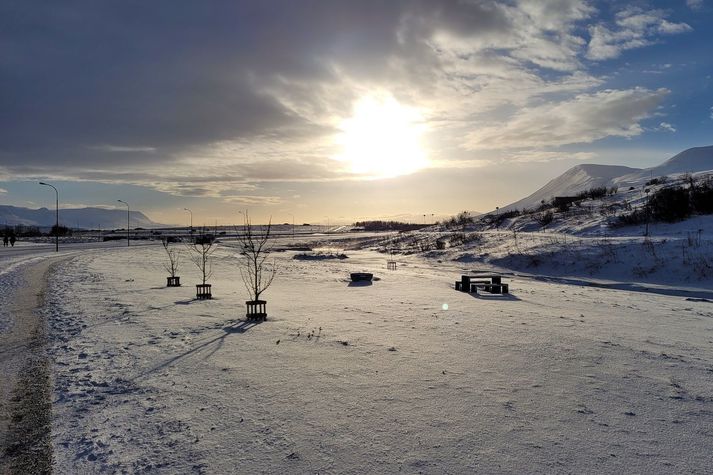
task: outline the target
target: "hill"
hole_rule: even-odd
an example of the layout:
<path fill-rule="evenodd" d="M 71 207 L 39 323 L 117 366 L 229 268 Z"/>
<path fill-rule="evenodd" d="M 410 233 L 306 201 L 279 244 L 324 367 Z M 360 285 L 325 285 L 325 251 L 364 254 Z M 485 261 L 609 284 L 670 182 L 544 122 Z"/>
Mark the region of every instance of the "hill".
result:
<path fill-rule="evenodd" d="M 594 187 L 609 187 L 616 186 L 620 187 L 637 186 L 641 185 L 651 178 L 673 175 L 690 172 L 691 173 L 713 170 L 713 146 L 689 148 L 657 166 L 644 169 L 631 168 L 626 166 L 583 164 L 575 166 L 551 181 L 532 194 L 501 209 L 503 211 L 531 208 L 537 207 L 543 200 L 548 201 L 557 196 L 571 196 Z"/>
<path fill-rule="evenodd" d="M 125 228 L 127 223 L 127 215 L 125 210 L 88 207 L 87 208 L 59 209 L 59 219 L 60 225 L 82 229 L 114 229 Z M 0 222 L 4 225 L 16 225 L 37 226 L 43 228 L 52 227 L 55 223 L 55 211 L 46 208 L 34 209 L 4 205 L 0 205 Z M 139 211 L 130 211 L 131 228 L 142 227 L 147 228 L 160 227 L 163 225 L 154 222 L 143 213 Z"/>
<path fill-rule="evenodd" d="M 503 208 L 504 211 L 516 209 L 527 209 L 539 206 L 542 200 L 548 201 L 557 196 L 571 196 L 594 187 L 605 186 L 611 186 L 613 180 L 619 177 L 635 174 L 643 170 L 624 166 L 583 164 L 576 166 L 554 179 L 532 194 Z"/>

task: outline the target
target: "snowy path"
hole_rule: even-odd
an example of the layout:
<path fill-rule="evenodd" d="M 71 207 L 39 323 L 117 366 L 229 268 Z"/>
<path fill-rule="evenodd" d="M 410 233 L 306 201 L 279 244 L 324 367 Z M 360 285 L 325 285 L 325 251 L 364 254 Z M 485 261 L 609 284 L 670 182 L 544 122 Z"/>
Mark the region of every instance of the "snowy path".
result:
<path fill-rule="evenodd" d="M 31 257 L 33 258 L 5 260 L 0 274 L 3 284 L 0 288 L 0 304 L 3 326 L 0 330 L 0 376 L 2 383 L 0 390 L 0 473 L 46 473 L 51 467 L 50 422 L 50 366 L 46 354 L 46 323 L 36 311 L 42 305 L 46 274 L 58 258 L 54 257 Z"/>
<path fill-rule="evenodd" d="M 676 297 L 513 279 L 511 298 L 474 297 L 451 289 L 459 272 L 453 266 L 403 258 L 396 272 L 384 271 L 385 257 L 370 252 L 349 252 L 350 259 L 338 262 L 294 261 L 289 252 L 279 254 L 280 272 L 267 296 L 270 321 L 253 327 L 240 324 L 245 298 L 230 249 L 219 251 L 212 301 L 192 301 L 195 273 L 184 261 L 183 288 L 166 289 L 159 248 L 147 248 L 82 255 L 58 270 L 74 279 L 58 279 L 52 289 L 50 320 L 53 337 L 54 374 L 53 441 L 58 473 L 158 470 L 167 473 L 333 473 L 598 472 L 705 473 L 713 461 L 713 306 Z M 369 286 L 352 288 L 344 278 L 356 270 L 372 270 L 382 279 Z"/>

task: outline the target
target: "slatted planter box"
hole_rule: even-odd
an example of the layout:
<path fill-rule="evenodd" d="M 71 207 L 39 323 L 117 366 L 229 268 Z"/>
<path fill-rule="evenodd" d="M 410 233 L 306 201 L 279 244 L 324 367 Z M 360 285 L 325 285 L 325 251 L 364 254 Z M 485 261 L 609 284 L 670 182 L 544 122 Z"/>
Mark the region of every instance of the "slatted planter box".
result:
<path fill-rule="evenodd" d="M 211 290 L 212 284 L 197 284 L 196 287 L 196 298 L 199 299 L 211 299 L 212 295 Z"/>
<path fill-rule="evenodd" d="M 247 311 L 246 316 L 247 320 L 266 320 L 267 316 L 266 309 L 266 301 L 262 300 L 257 300 L 253 301 L 246 301 Z"/>
<path fill-rule="evenodd" d="M 388 261 L 387 262 L 387 270 L 396 270 L 397 265 L 396 262 L 397 261 L 390 260 Z"/>
<path fill-rule="evenodd" d="M 181 286 L 180 281 L 180 277 L 167 277 L 167 287 L 179 287 Z"/>

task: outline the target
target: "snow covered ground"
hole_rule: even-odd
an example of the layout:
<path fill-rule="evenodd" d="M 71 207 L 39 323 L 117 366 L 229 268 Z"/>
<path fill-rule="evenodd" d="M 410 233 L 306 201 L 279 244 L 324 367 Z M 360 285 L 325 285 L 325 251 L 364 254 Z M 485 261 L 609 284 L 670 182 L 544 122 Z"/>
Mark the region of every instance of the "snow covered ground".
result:
<path fill-rule="evenodd" d="M 453 291 L 453 283 L 463 271 L 484 265 L 450 254 L 439 257 L 398 256 L 397 271 L 386 271 L 386 256 L 369 250 L 347 250 L 348 260 L 293 260 L 294 251 L 275 253 L 280 270 L 267 294 L 269 321 L 258 325 L 243 323 L 245 292 L 239 277 L 235 250 L 226 243 L 217 251 L 212 301 L 193 301 L 198 275 L 184 256 L 181 273 L 182 288 L 166 288 L 161 246 L 112 249 L 82 253 L 55 269 L 45 311 L 50 324 L 51 354 L 54 359 L 53 436 L 55 466 L 58 473 L 129 473 L 153 470 L 165 473 L 537 473 L 706 473 L 713 463 L 713 305 L 705 299 L 571 285 L 518 276 L 509 277 L 510 296 L 476 296 Z M 349 271 L 372 271 L 378 279 L 372 285 L 354 286 L 348 282 Z"/>

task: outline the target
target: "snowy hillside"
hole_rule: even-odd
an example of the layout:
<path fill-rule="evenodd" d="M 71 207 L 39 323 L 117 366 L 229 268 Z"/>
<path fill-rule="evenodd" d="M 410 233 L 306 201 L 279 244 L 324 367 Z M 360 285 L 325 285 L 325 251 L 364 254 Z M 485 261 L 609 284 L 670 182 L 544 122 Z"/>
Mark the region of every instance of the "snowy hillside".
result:
<path fill-rule="evenodd" d="M 624 185 L 632 183 L 636 183 L 656 177 L 674 175 L 684 173 L 693 173 L 713 170 L 713 146 L 697 147 L 688 149 L 676 155 L 662 164 L 658 166 L 642 170 L 632 174 L 619 177 L 613 180 L 613 184 Z"/>
<path fill-rule="evenodd" d="M 585 164 L 575 166 L 530 195 L 501 209 L 503 211 L 532 208 L 538 207 L 543 200 L 548 201 L 557 196 L 571 196 L 594 187 L 619 187 L 640 186 L 649 179 L 664 176 L 713 170 L 713 146 L 689 148 L 676 155 L 662 164 L 652 168 L 640 169 L 621 166 Z"/>
<path fill-rule="evenodd" d="M 89 208 L 65 209 L 59 209 L 59 219 L 60 225 L 76 228 L 92 229 L 93 228 L 112 229 L 125 228 L 127 223 L 127 215 L 125 210 L 118 209 Z M 20 225 L 44 227 L 54 226 L 56 218 L 55 211 L 46 208 L 34 209 L 2 205 L 0 209 L 0 222 L 9 225 Z M 131 211 L 130 215 L 132 228 L 139 227 L 149 228 L 162 226 L 153 221 L 140 211 Z"/>
<path fill-rule="evenodd" d="M 570 196 L 585 190 L 601 186 L 610 186 L 614 179 L 626 175 L 632 175 L 642 170 L 623 166 L 584 164 L 574 167 L 558 177 L 552 180 L 534 193 L 522 199 L 503 208 L 504 211 L 519 209 L 533 208 L 539 206 L 542 200 L 548 201 L 557 196 Z"/>

